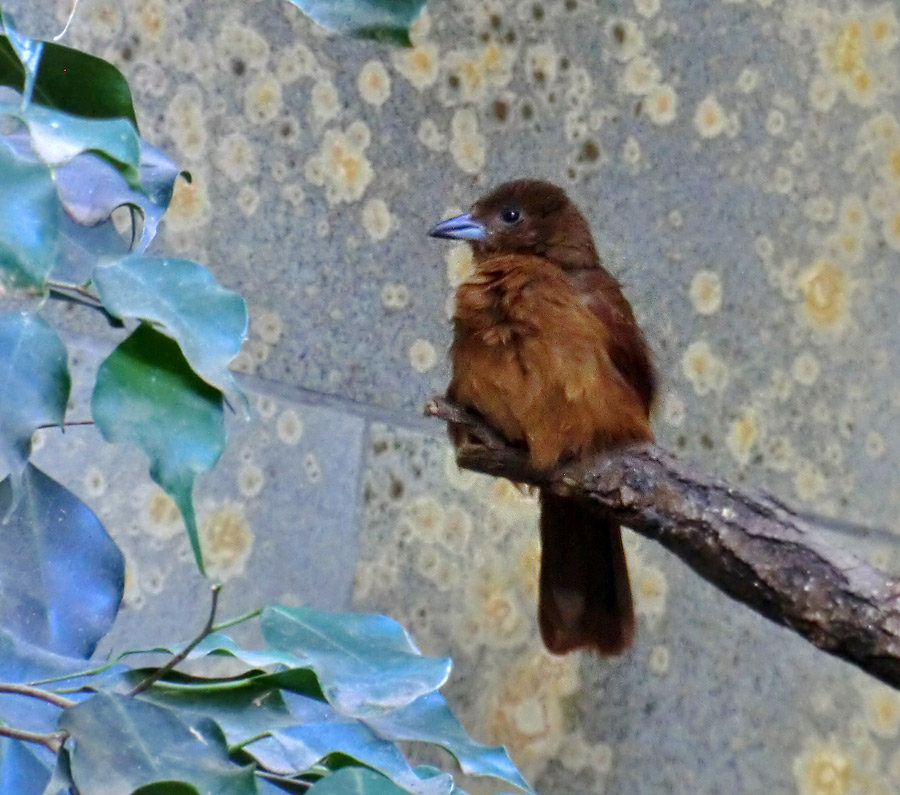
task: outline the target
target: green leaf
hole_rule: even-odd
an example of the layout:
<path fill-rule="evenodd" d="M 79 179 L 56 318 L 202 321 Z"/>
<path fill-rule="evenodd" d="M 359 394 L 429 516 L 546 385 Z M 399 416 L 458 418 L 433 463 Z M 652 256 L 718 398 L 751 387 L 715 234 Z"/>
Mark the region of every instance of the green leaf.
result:
<path fill-rule="evenodd" d="M 99 367 L 92 399 L 92 413 L 97 426 L 108 442 L 135 444 L 151 458 L 150 476 L 173 498 L 182 514 L 198 566 L 203 571 L 199 537 L 192 501 L 192 491 L 196 475 L 212 468 L 224 449 L 226 435 L 222 392 L 209 385 L 195 374 L 176 343 L 146 324 L 141 324 Z"/>
<path fill-rule="evenodd" d="M 297 719 L 289 709 L 279 688 L 263 679 L 257 671 L 227 680 L 206 680 L 196 677 L 179 677 L 176 681 L 161 680 L 140 694 L 139 698 L 175 711 L 179 714 L 194 719 L 205 717 L 215 720 L 222 730 L 230 747 L 264 732 L 296 725 Z M 156 670 L 151 668 L 126 670 L 117 676 L 94 682 L 88 685 L 93 689 L 126 694 Z"/>
<path fill-rule="evenodd" d="M 303 774 L 324 759 L 331 764 L 342 764 L 338 754 L 385 774 L 405 792 L 417 795 L 450 795 L 453 783 L 451 777 L 446 773 L 424 779 L 419 777 L 410 766 L 396 745 L 378 737 L 359 720 L 336 717 L 330 720 L 314 721 L 276 731 L 244 748 L 264 768 L 281 775 Z"/>
<path fill-rule="evenodd" d="M 0 248 L 0 286 L 13 287 L 42 287 L 58 256 L 58 224 L 59 204 L 50 169 L 42 163 L 17 156 L 0 138 Z"/>
<path fill-rule="evenodd" d="M 424 7 L 426 0 L 289 0 L 325 29 L 360 38 L 367 38 L 410 47 L 409 29 Z"/>
<path fill-rule="evenodd" d="M 136 698 L 100 693 L 63 712 L 58 725 L 70 734 L 73 744 L 71 754 L 71 774 L 80 792 L 108 795 L 130 795 L 140 787 L 168 782 L 181 782 L 192 785 L 200 793 L 215 793 L 219 795 L 254 795 L 258 793 L 252 766 L 240 768 L 231 761 L 223 734 L 217 725 L 209 719 L 187 719 L 169 710 Z M 158 787 L 154 792 L 175 791 Z"/>
<path fill-rule="evenodd" d="M 121 259 L 96 265 L 92 280 L 105 307 L 113 315 L 121 319 L 138 318 L 159 324 L 159 329 L 177 342 L 189 363 L 206 382 L 228 393 L 242 395 L 228 367 L 231 361 L 238 352 L 247 332 L 248 316 L 245 302 L 238 294 L 219 286 L 208 269 L 192 261 L 133 255 Z"/>
<path fill-rule="evenodd" d="M 307 795 L 404 795 L 404 791 L 387 778 L 371 770 L 365 768 L 345 767 L 321 779 L 308 791 Z"/>
<path fill-rule="evenodd" d="M 4 17 L 0 11 L 0 33 L 5 33 L 9 44 L 22 66 L 24 73 L 23 93 L 26 103 L 30 102 L 34 88 L 40 59 L 43 49 L 43 42 L 33 40 L 23 36 L 14 30 L 8 16 Z"/>
<path fill-rule="evenodd" d="M 457 760 L 465 773 L 475 776 L 489 776 L 503 780 L 529 793 L 534 792 L 517 769 L 504 748 L 484 745 L 471 738 L 449 708 L 441 693 L 429 693 L 408 705 L 387 713 L 365 719 L 366 723 L 380 736 L 388 740 L 426 742 L 440 746 L 451 753 Z"/>
<path fill-rule="evenodd" d="M 71 774 L 71 769 L 70 756 L 68 750 L 64 747 L 59 750 L 57 758 L 57 764 L 50 779 L 44 791 L 43 795 L 69 795 L 74 784 Z"/>
<path fill-rule="evenodd" d="M 17 47 L 13 46 L 7 36 L 0 35 L 0 85 L 7 86 L 22 93 L 26 92 L 26 68 L 17 52 L 32 52 L 37 49 L 36 44 L 42 44 L 31 99 L 39 104 L 79 116 L 91 118 L 125 118 L 137 125 L 131 94 L 126 79 L 116 67 L 100 58 L 51 42 L 34 42 L 18 35 Z M 25 59 L 31 69 L 35 60 L 26 54 Z M 28 51 L 23 50 L 23 42 L 30 42 Z"/>
<path fill-rule="evenodd" d="M 22 110 L 18 103 L 0 103 L 0 116 L 7 115 L 19 118 L 29 129 L 31 146 L 37 157 L 50 166 L 62 166 L 83 152 L 92 151 L 101 153 L 118 166 L 131 185 L 138 187 L 140 183 L 139 172 L 141 152 L 140 139 L 133 123 L 125 118 L 103 119 L 83 118 L 57 110 L 33 104 Z"/>
<path fill-rule="evenodd" d="M 93 513 L 73 494 L 35 467 L 28 465 L 23 473 L 22 498 L 11 513 L 12 489 L 8 478 L 0 484 L 0 512 L 9 514 L 5 524 L 0 527 L 0 623 L 18 638 L 59 654 L 88 657 L 112 625 L 119 608 L 124 586 L 124 558 Z"/>
<path fill-rule="evenodd" d="M 58 425 L 63 422 L 71 384 L 68 368 L 66 348 L 52 327 L 37 315 L 7 313 L 0 315 L 0 433 L 0 466 L 11 473 L 13 490 L 17 492 L 21 476 L 31 452 L 31 439 L 34 432 L 43 425 Z"/>
<path fill-rule="evenodd" d="M 386 616 L 372 614 L 338 613 L 303 607 L 274 606 L 265 608 L 261 618 L 261 626 L 265 640 L 273 647 L 289 651 L 310 664 L 315 671 L 327 700 L 342 714 L 357 717 L 373 716 L 410 703 L 420 696 L 437 689 L 447 680 L 451 667 L 450 658 L 431 658 L 422 656 L 402 626 Z"/>
<path fill-rule="evenodd" d="M 53 172 L 59 199 L 65 209 L 67 218 L 86 226 L 105 225 L 113 239 L 119 243 L 114 256 L 121 257 L 127 249 L 109 219 L 114 209 L 127 205 L 138 209 L 144 218 L 138 250 L 145 251 L 155 237 L 161 220 L 171 200 L 175 181 L 180 173 L 177 166 L 162 152 L 140 139 L 140 190 L 133 188 L 120 171 L 106 159 L 90 152 L 83 153 Z M 96 234 L 95 251 L 91 259 L 91 268 L 111 248 L 104 235 Z M 69 254 L 74 235 L 65 227 L 62 231 L 63 255 Z M 78 283 L 89 281 L 90 269 L 83 277 L 74 279 Z"/>

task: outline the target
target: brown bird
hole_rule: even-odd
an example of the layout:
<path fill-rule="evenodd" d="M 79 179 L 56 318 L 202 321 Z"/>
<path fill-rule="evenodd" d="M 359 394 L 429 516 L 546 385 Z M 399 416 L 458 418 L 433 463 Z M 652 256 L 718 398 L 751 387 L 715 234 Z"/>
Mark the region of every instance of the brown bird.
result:
<path fill-rule="evenodd" d="M 481 415 L 511 443 L 524 445 L 533 466 L 547 471 L 561 463 L 630 443 L 653 440 L 649 417 L 657 384 L 648 347 L 617 280 L 602 267 L 586 220 L 560 187 L 539 180 L 516 180 L 502 185 L 476 202 L 470 212 L 439 223 L 429 231 L 430 236 L 469 241 L 474 254 L 475 273 L 458 288 L 454 318 L 455 336 L 451 350 L 452 376 L 447 397 Z M 620 527 L 614 520 L 581 502 L 542 491 L 540 525 L 542 549 L 538 607 L 540 632 L 548 651 L 559 654 L 583 647 L 605 654 L 618 654 L 631 644 L 634 632 L 634 614 Z M 450 427 L 451 438 L 457 446 L 466 438 L 463 429 Z"/>

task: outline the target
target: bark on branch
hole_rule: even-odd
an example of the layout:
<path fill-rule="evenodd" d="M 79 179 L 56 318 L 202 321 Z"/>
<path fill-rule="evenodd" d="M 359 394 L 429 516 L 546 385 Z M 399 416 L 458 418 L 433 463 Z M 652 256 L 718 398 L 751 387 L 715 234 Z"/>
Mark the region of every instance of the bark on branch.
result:
<path fill-rule="evenodd" d="M 662 544 L 720 590 L 774 622 L 790 629 L 821 649 L 850 662 L 895 688 L 900 688 L 900 583 L 845 551 L 827 543 L 819 530 L 772 496 L 753 490 L 735 487 L 699 471 L 651 443 L 629 447 L 547 473 L 532 471 L 522 450 L 507 443 L 475 415 L 441 398 L 431 399 L 424 413 L 467 428 L 473 440 L 459 447 L 456 461 L 462 467 L 535 485 L 561 495 L 582 499 L 612 513 L 631 529 Z"/>

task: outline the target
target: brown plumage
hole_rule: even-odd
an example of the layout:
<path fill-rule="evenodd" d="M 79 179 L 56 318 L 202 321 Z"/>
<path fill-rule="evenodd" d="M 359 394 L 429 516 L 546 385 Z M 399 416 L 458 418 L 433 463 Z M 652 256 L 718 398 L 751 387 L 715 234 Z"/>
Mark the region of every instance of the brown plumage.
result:
<path fill-rule="evenodd" d="M 449 398 L 478 412 L 510 442 L 524 445 L 535 468 L 551 469 L 560 462 L 633 442 L 653 440 L 649 417 L 656 382 L 648 348 L 617 280 L 601 266 L 586 220 L 561 189 L 543 181 L 519 180 L 502 185 L 475 203 L 470 213 L 440 223 L 429 232 L 434 236 L 468 240 L 474 252 L 475 273 L 458 288 Z M 539 623 L 544 643 L 551 652 L 563 653 L 583 646 L 608 655 L 620 652 L 631 644 L 634 628 L 633 608 L 620 528 L 613 520 L 574 500 L 542 493 Z M 465 431 L 451 427 L 451 438 L 459 445 Z"/>

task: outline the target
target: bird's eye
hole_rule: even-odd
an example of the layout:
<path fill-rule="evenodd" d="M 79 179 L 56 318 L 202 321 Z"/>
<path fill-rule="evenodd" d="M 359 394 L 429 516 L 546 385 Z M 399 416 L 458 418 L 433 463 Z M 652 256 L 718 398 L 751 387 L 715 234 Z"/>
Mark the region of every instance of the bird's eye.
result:
<path fill-rule="evenodd" d="M 521 213 L 519 209 L 515 207 L 508 207 L 501 211 L 501 218 L 504 223 L 511 225 L 517 223 L 521 217 Z"/>

